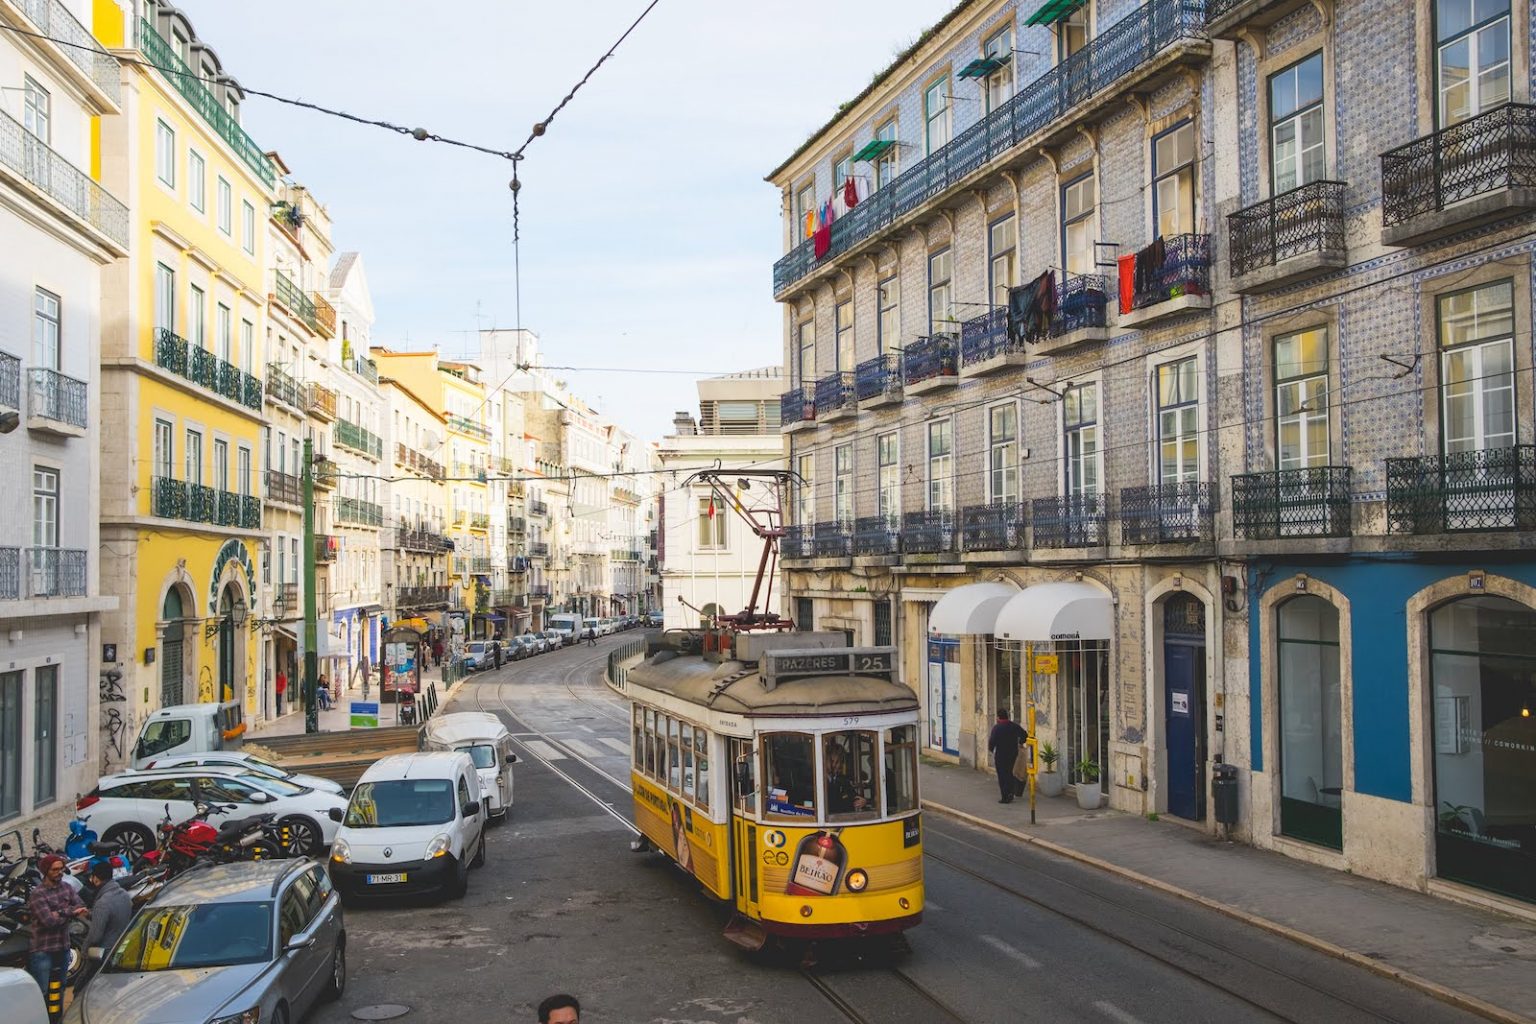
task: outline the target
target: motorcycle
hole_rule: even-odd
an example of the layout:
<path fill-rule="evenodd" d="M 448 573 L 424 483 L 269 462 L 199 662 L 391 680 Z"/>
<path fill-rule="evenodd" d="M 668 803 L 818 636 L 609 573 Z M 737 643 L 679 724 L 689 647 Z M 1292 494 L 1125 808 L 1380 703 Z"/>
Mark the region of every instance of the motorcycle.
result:
<path fill-rule="evenodd" d="M 67 858 L 66 874 L 81 881 L 83 887 L 79 892 L 88 907 L 93 903 L 95 887 L 84 884 L 86 878 L 98 863 L 108 863 L 113 869 L 113 878 L 120 881 L 131 873 L 132 869 L 126 857 L 122 855 L 120 844 L 97 842 L 97 832 L 88 828 L 89 817 L 81 814 L 69 822 L 69 837 L 66 842 L 64 854 Z"/>
<path fill-rule="evenodd" d="M 235 810 L 235 805 L 199 804 L 195 814 L 185 821 L 173 825 L 168 804 L 159 829 L 159 842 L 156 849 L 146 853 L 139 864 L 143 867 L 166 867 L 173 876 L 199 863 L 226 863 L 235 861 L 272 859 L 281 855 L 281 848 L 270 836 L 276 814 L 270 812 L 225 822 L 217 827 L 207 822 L 208 815 Z"/>

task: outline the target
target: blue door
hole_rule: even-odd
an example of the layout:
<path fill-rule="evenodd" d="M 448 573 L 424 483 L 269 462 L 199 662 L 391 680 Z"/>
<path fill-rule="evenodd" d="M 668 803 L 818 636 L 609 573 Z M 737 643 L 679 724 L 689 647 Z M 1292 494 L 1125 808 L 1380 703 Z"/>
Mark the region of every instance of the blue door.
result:
<path fill-rule="evenodd" d="M 960 714 L 959 643 L 952 639 L 935 639 L 928 642 L 927 746 L 951 754 L 958 754 Z"/>
<path fill-rule="evenodd" d="M 1200 601 L 1187 593 L 1170 597 L 1164 608 L 1164 710 L 1169 813 L 1191 820 L 1202 821 L 1205 816 L 1205 769 L 1206 751 L 1204 721 L 1205 682 L 1204 609 Z"/>

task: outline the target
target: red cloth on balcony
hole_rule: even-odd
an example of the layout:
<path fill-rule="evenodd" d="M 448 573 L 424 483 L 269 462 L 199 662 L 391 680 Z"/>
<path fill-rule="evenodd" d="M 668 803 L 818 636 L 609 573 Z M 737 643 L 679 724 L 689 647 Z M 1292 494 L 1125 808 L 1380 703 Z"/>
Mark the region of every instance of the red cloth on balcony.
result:
<path fill-rule="evenodd" d="M 830 197 L 822 209 L 814 239 L 813 246 L 815 259 L 819 260 L 825 257 L 830 249 L 830 239 L 831 227 L 834 219 L 831 199 Z"/>
<path fill-rule="evenodd" d="M 857 205 L 858 201 L 857 187 L 854 178 L 849 177 L 845 179 L 843 187 L 843 201 L 846 210 L 851 210 Z"/>
<path fill-rule="evenodd" d="M 1134 286 L 1136 262 L 1137 258 L 1135 254 L 1118 257 L 1119 295 L 1119 307 L 1121 314 L 1126 314 L 1132 311 L 1134 296 Z"/>

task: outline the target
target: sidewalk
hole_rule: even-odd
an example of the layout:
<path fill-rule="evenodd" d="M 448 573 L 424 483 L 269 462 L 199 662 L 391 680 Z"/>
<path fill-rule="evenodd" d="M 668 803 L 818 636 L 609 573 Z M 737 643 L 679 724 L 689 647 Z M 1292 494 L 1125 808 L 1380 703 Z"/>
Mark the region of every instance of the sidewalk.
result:
<path fill-rule="evenodd" d="M 281 736 L 305 733 L 305 718 L 301 698 L 290 711 L 286 704 L 284 714 L 276 719 L 265 719 L 251 727 L 247 736 L 253 740 L 263 736 Z M 345 731 L 350 729 L 350 702 L 363 700 L 361 688 L 343 691 L 339 700 L 334 702 L 331 708 L 318 712 L 319 732 Z M 450 694 L 459 688 L 456 682 L 452 688 L 445 686 L 440 676 L 440 668 L 426 670 L 422 679 L 423 686 L 436 685 L 439 702 L 446 701 Z M 381 703 L 379 709 L 379 726 L 397 725 L 395 705 L 391 703 Z M 370 687 L 369 701 L 378 701 L 377 687 Z"/>
<path fill-rule="evenodd" d="M 1536 925 L 1209 836 L 1200 830 L 1105 809 L 1083 813 L 1072 797 L 1037 798 L 1037 825 L 1030 825 L 1028 798 L 1001 805 L 994 774 L 924 761 L 919 770 L 925 809 L 987 828 L 1195 902 L 1410 985 L 1463 1008 L 1508 1024 L 1533 1024 L 1536 1001 Z"/>

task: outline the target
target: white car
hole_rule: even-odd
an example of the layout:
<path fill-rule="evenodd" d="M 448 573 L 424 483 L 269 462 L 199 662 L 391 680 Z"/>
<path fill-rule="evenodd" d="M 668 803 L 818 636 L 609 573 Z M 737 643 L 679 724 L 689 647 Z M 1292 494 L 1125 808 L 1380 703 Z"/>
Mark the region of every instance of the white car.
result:
<path fill-rule="evenodd" d="M 225 750 L 221 751 L 171 755 L 151 760 L 143 766 L 144 770 L 194 766 L 216 766 L 243 769 L 283 780 L 293 784 L 321 791 L 344 795 L 346 791 L 342 785 L 331 780 L 316 776 L 292 772 L 252 754 L 240 751 Z"/>
<path fill-rule="evenodd" d="M 289 827 L 292 842 L 305 854 L 316 855 L 332 842 L 337 828 L 330 811 L 344 809 L 347 798 L 333 792 L 314 790 L 247 769 L 222 766 L 193 766 L 167 769 L 129 770 L 100 778 L 97 787 L 77 801 L 77 811 L 90 814 L 90 825 L 104 841 L 120 843 L 131 864 L 156 844 L 156 828 L 168 812 L 173 823 L 180 823 L 196 814 L 196 803 L 234 805 L 234 811 L 215 811 L 207 819 L 210 824 L 267 812 L 276 814 L 278 823 Z"/>

